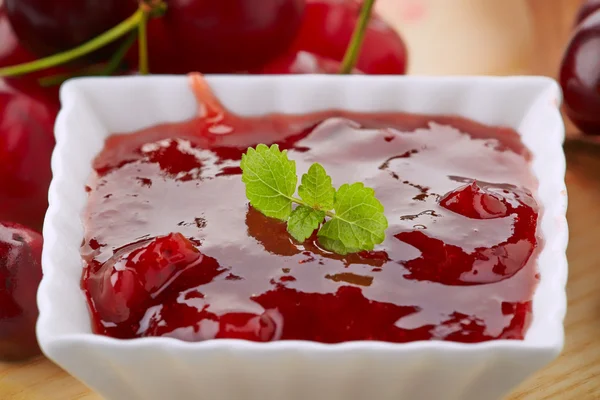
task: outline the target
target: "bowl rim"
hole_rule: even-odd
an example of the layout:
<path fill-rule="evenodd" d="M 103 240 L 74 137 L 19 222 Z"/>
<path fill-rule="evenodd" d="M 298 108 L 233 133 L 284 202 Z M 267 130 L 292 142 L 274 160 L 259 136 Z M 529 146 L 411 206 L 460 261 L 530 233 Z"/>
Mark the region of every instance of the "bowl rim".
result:
<path fill-rule="evenodd" d="M 53 338 L 46 338 L 44 328 L 48 323 L 49 305 L 44 304 L 50 293 L 49 280 L 45 275 L 41 282 L 37 300 L 40 313 L 36 329 L 37 336 L 43 351 L 50 356 L 57 349 L 70 344 L 83 343 L 116 349 L 170 348 L 183 350 L 187 352 L 220 349 L 234 349 L 247 352 L 274 352 L 290 350 L 315 351 L 334 353 L 349 351 L 402 352 L 430 351 L 435 350 L 451 352 L 473 352 L 489 350 L 514 349 L 551 352 L 555 355 L 561 351 L 564 340 L 564 329 L 554 342 L 542 344 L 525 340 L 499 339 L 476 343 L 466 343 L 428 340 L 400 343 L 377 341 L 352 341 L 337 343 L 323 343 L 304 340 L 287 340 L 268 342 L 255 342 L 238 339 L 225 339 L 190 342 L 168 337 L 149 337 L 129 339 L 119 339 L 87 332 L 63 334 Z M 541 76 L 480 76 L 476 75 L 462 76 L 333 76 L 309 75 L 296 76 L 280 75 L 271 75 L 266 79 L 283 80 L 303 80 L 307 82 L 321 79 L 355 81 L 376 80 L 412 81 L 417 84 L 424 83 L 450 84 L 455 83 L 475 85 L 493 83 L 507 83 L 538 82 L 552 93 L 556 114 L 560 116 L 561 89 L 554 79 Z M 57 145 L 52 157 L 52 168 L 54 173 L 56 160 L 61 156 L 67 147 L 58 145 L 68 136 L 67 118 L 77 109 L 77 98 L 81 89 L 102 85 L 108 82 L 126 82 L 136 80 L 146 80 L 149 85 L 155 80 L 184 79 L 183 75 L 108 77 L 93 77 L 71 79 L 61 86 L 60 96 L 62 105 L 55 126 Z M 567 198 L 566 189 L 561 192 L 560 204 L 565 213 L 557 213 L 554 217 L 563 220 L 560 233 L 553 243 L 565 256 L 563 260 L 555 260 L 558 267 L 556 271 L 561 287 L 566 289 L 567 271 L 566 249 L 568 242 L 568 227 L 566 221 L 566 210 Z M 57 203 L 61 197 L 57 179 L 53 177 L 49 193 L 49 206 L 44 223 L 43 236 L 58 235 L 54 225 L 58 207 Z M 205 75 L 209 82 L 223 80 L 248 80 L 265 79 L 265 76 L 231 75 Z M 49 245 L 44 244 L 42 255 L 43 265 L 52 265 L 53 250 Z M 561 297 L 562 309 L 555 310 L 560 319 L 562 329 L 566 308 L 566 290 L 556 294 Z M 559 176 L 555 177 L 564 187 L 564 175 L 566 168 L 563 149 Z M 560 145 L 564 139 L 564 125 L 560 125 Z M 538 197 L 543 213 L 547 212 L 544 201 Z M 543 249 L 549 246 L 548 240 L 544 240 Z"/>

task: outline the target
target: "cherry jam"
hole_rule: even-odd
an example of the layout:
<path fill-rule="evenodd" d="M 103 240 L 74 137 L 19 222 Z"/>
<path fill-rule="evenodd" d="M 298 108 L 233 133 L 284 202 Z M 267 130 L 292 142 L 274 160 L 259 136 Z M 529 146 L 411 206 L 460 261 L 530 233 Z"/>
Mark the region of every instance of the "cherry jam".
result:
<path fill-rule="evenodd" d="M 82 281 L 96 333 L 119 338 L 167 336 L 189 341 L 230 338 L 264 341 L 297 339 L 331 343 L 358 340 L 398 341 L 439 340 L 466 342 L 524 338 L 531 314 L 531 299 L 537 281 L 536 252 L 541 240 L 537 233 L 539 208 L 532 194 L 538 184 L 529 169 L 529 153 L 511 129 L 484 126 L 461 118 L 387 114 L 361 114 L 333 111 L 301 116 L 227 117 L 218 123 L 200 118 L 184 123 L 162 125 L 131 134 L 112 135 L 95 161 L 88 194 L 82 255 L 85 265 Z M 385 210 L 389 225 L 384 242 L 372 251 L 341 256 L 322 249 L 314 236 L 299 244 L 286 233 L 285 223 L 266 217 L 248 205 L 238 163 L 248 147 L 261 143 L 278 143 L 295 162 L 300 175 L 314 162 L 322 163 L 335 185 L 359 181 L 374 189 Z"/>

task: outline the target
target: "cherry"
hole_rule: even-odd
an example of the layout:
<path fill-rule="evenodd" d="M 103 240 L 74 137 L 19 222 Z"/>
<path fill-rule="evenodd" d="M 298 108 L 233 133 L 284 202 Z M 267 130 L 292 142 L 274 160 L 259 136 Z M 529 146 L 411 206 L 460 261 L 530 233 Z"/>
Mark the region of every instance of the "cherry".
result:
<path fill-rule="evenodd" d="M 35 56 L 21 46 L 13 30 L 7 15 L 5 6 L 0 4 L 0 67 L 4 67 L 29 62 L 35 60 Z M 41 88 L 37 82 L 37 79 L 43 76 L 64 72 L 58 68 L 53 68 L 47 70 L 21 77 L 10 78 L 5 79 L 5 83 L 13 87 L 26 92 L 31 96 L 36 98 L 42 101 L 50 103 L 57 108 L 59 104 L 58 87 Z"/>
<path fill-rule="evenodd" d="M 8 222 L 0 222 L 0 355 L 0 359 L 4 361 L 15 361 L 31 357 L 40 353 L 35 334 L 35 326 L 38 314 L 38 310 L 36 301 L 37 289 L 42 277 L 41 261 L 42 237 L 39 233 L 20 225 Z"/>
<path fill-rule="evenodd" d="M 268 63 L 256 69 L 249 71 L 253 74 L 335 74 L 339 72 L 342 64 L 338 61 L 319 56 L 310 52 L 302 51 L 287 53 Z M 355 69 L 355 73 L 361 72 Z"/>
<path fill-rule="evenodd" d="M 302 26 L 295 42 L 292 47 L 292 53 L 299 51 L 305 51 L 324 58 L 341 62 L 346 52 L 360 15 L 361 2 L 357 0 L 308 0 Z M 368 74 L 405 74 L 407 65 L 407 52 L 404 42 L 395 30 L 386 23 L 377 15 L 373 13 L 367 27 L 356 68 L 358 70 Z"/>
<path fill-rule="evenodd" d="M 560 71 L 560 81 L 564 94 L 565 111 L 575 125 L 585 133 L 590 134 L 600 134 L 600 71 L 598 67 L 600 60 L 600 11 L 596 11 L 590 15 L 578 26 L 570 40 L 564 53 Z"/>
<path fill-rule="evenodd" d="M 58 107 L 43 102 L 29 95 L 9 87 L 0 80 L 0 220 L 6 220 L 16 222 L 37 229 L 41 228 L 46 210 L 48 189 L 51 178 L 50 161 L 52 151 L 54 146 L 53 127 Z"/>
<path fill-rule="evenodd" d="M 580 8 L 576 17 L 575 22 L 576 25 L 580 24 L 581 22 L 595 11 L 599 9 L 600 9 L 600 0 L 587 0 Z"/>
<path fill-rule="evenodd" d="M 220 1 L 198 0 L 169 0 L 166 14 L 160 18 L 152 19 L 148 25 L 148 35 L 150 67 L 152 73 L 172 73 L 177 74 L 198 71 L 205 73 L 222 72 L 231 72 L 255 68 L 275 57 L 287 48 L 293 40 L 300 26 L 306 0 L 240 0 Z M 137 65 L 137 50 L 133 49 L 127 57 L 133 65 Z"/>
<path fill-rule="evenodd" d="M 16 34 L 25 48 L 39 56 L 48 56 L 77 46 L 95 37 L 121 22 L 132 14 L 137 9 L 137 0 L 4 0 L 8 15 Z M 96 56 L 104 56 L 112 53 L 115 49 L 110 46 L 99 51 Z"/>
<path fill-rule="evenodd" d="M 6 66 L 18 64 L 34 60 L 31 54 L 21 46 L 17 38 L 14 33 L 6 12 L 6 8 L 4 5 L 0 5 L 0 66 Z"/>

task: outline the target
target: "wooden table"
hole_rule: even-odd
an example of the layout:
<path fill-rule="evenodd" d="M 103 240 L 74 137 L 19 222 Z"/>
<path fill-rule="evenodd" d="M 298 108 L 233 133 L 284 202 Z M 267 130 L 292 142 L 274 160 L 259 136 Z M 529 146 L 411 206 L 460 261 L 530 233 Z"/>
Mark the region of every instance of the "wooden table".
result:
<path fill-rule="evenodd" d="M 579 0 L 452 0 L 380 0 L 379 5 L 406 36 L 414 58 L 411 64 L 411 73 L 485 73 L 494 74 L 533 73 L 553 75 L 558 65 L 558 59 Z M 600 238 L 600 145 L 592 146 L 569 141 L 565 146 L 568 168 L 566 177 L 569 194 L 569 210 L 570 242 L 568 253 L 570 268 L 567 292 L 569 301 L 566 322 L 566 345 L 560 357 L 546 368 L 530 378 L 512 393 L 506 400 L 587 400 L 600 399 L 600 253 L 598 249 Z M 72 400 L 76 399 L 99 400 L 98 396 L 43 357 L 26 363 L 13 365 L 0 364 L 0 400 Z M 438 7 L 447 7 L 448 3 L 464 5 L 453 10 L 452 19 L 463 18 L 463 22 L 455 20 L 454 26 L 466 26 L 488 16 L 501 16 L 511 12 L 517 16 L 512 27 L 496 33 L 486 22 L 486 42 L 467 49 L 455 45 L 461 38 L 438 34 L 433 29 L 439 29 L 427 19 L 419 21 L 413 18 L 428 7 L 439 14 L 445 14 Z M 434 59 L 446 57 L 432 51 L 444 48 L 453 44 L 452 54 L 463 61 L 451 63 L 452 71 L 429 69 L 431 65 L 449 65 Z M 493 55 L 499 61 L 489 64 L 489 57 L 481 56 L 490 46 L 495 48 Z M 524 30 L 508 39 L 497 35 L 518 29 Z M 468 40 L 473 34 L 466 29 L 463 39 Z M 431 43 L 437 37 L 449 43 Z"/>

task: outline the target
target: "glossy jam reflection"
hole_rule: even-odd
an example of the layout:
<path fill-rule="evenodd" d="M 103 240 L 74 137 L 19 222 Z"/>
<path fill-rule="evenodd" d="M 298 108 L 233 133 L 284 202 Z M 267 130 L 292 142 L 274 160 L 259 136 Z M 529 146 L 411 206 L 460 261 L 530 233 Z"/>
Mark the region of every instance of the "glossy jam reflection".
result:
<path fill-rule="evenodd" d="M 81 284 L 87 294 L 95 332 L 116 337 L 170 336 L 189 341 L 223 338 L 239 338 L 257 341 L 301 339 L 331 343 L 352 340 L 379 340 L 395 342 L 436 339 L 475 343 L 498 338 L 523 339 L 530 318 L 532 293 L 537 281 L 535 258 L 540 239 L 536 235 L 538 208 L 530 191 L 537 185 L 529 170 L 528 154 L 513 130 L 487 127 L 459 118 L 401 115 L 365 115 L 331 112 L 304 116 L 274 116 L 252 119 L 229 116 L 217 124 L 200 119 L 185 123 L 159 126 L 133 134 L 112 136 L 94 163 L 95 173 L 88 186 L 89 200 L 85 217 L 86 231 L 82 254 L 86 266 Z M 275 142 L 287 150 L 302 174 L 312 162 L 320 162 L 331 176 L 335 187 L 358 180 L 373 188 L 385 207 L 390 226 L 384 243 L 373 251 L 341 257 L 321 249 L 314 237 L 300 244 L 287 235 L 284 224 L 266 217 L 247 205 L 238 161 L 248 146 Z"/>

